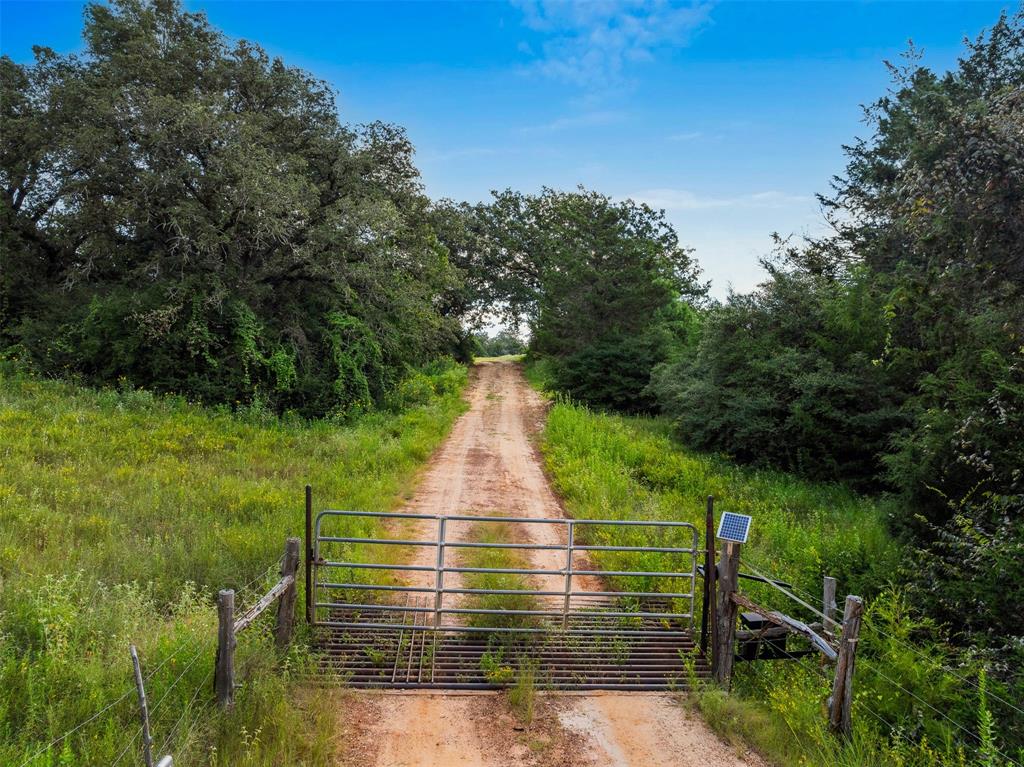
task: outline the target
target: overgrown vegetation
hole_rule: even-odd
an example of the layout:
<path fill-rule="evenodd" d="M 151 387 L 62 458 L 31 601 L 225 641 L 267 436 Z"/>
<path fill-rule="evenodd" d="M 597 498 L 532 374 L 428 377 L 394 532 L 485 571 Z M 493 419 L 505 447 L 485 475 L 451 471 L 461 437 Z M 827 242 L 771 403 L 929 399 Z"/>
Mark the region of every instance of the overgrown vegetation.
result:
<path fill-rule="evenodd" d="M 132 689 L 128 642 L 139 645 L 154 722 L 155 741 L 174 753 L 175 764 L 330 764 L 333 757 L 331 701 L 303 694 L 290 681 L 308 663 L 300 648 L 279 659 L 267 631 L 256 627 L 240 637 L 236 665 L 242 686 L 233 712 L 219 716 L 211 707 L 216 618 L 210 597 L 220 588 L 237 588 L 239 604 L 248 605 L 264 590 L 287 535 L 302 534 L 302 484 L 312 482 L 318 503 L 380 511 L 395 505 L 463 407 L 464 368 L 448 364 L 422 372 L 398 389 L 407 396 L 402 408 L 367 415 L 348 425 L 278 418 L 259 411 L 212 410 L 135 389 L 91 390 L 8 372 L 0 374 L 0 761 L 18 766 L 41 750 L 29 765 L 111 765 L 139 728 L 133 692 L 100 718 L 48 749 L 46 745 Z M 361 521 L 349 523 L 348 535 L 381 535 Z M 125 757 L 139 763 L 135 749 Z"/>
<path fill-rule="evenodd" d="M 548 360 L 558 388 L 585 402 L 627 411 L 648 409 L 654 402 L 643 393 L 655 366 L 670 359 L 675 348 L 687 340 L 694 323 L 693 311 L 681 298 L 696 300 L 704 295 L 707 286 L 698 281 L 699 268 L 662 213 L 630 200 L 620 202 L 583 188 L 571 193 L 547 189 L 534 196 L 508 190 L 496 194 L 490 204 L 447 206 L 446 216 L 462 225 L 446 229 L 440 236 L 467 277 L 470 309 L 496 311 L 514 327 L 527 321 L 531 330 L 530 353 Z"/>
<path fill-rule="evenodd" d="M 1024 698 L 1024 638 L 1017 608 L 1024 595 L 1024 207 L 1024 15 L 1021 11 L 970 43 L 956 69 L 941 76 L 920 65 L 913 51 L 893 72 L 892 91 L 866 110 L 871 136 L 848 147 L 849 166 L 823 200 L 836 228 L 835 236 L 794 246 L 782 242 L 768 281 L 752 294 L 735 296 L 703 313 L 699 344 L 656 372 L 652 386 L 682 441 L 757 465 L 781 467 L 815 478 L 839 479 L 894 497 L 888 527 L 908 545 L 904 565 L 896 572 L 917 609 L 943 625 L 945 637 L 982 659 L 1017 701 Z M 1011 729 L 1024 732 L 1024 720 L 1017 718 Z"/>
<path fill-rule="evenodd" d="M 209 403 L 253 403 L 310 416 L 359 414 L 380 405 L 409 367 L 461 350 L 464 335 L 453 307 L 461 281 L 428 221 L 429 205 L 412 160 L 413 148 L 401 128 L 380 122 L 352 128 L 341 122 L 330 87 L 246 41 L 230 41 L 199 14 L 185 13 L 176 0 L 120 0 L 86 6 L 83 54 L 64 56 L 42 47 L 29 67 L 0 56 L 3 150 L 0 156 L 0 247 L 5 257 L 0 279 L 0 350 L 49 374 L 109 385 L 122 381 L 158 392 L 173 392 Z"/>
<path fill-rule="evenodd" d="M 780 764 L 894 765 L 1001 765 L 1024 755 L 1012 701 L 1019 699 L 1006 684 L 989 682 L 990 695 L 982 693 L 983 658 L 949 648 L 934 622 L 917 616 L 904 594 L 890 581 L 902 549 L 885 528 L 890 505 L 859 496 L 842 484 L 817 483 L 775 471 L 739 467 L 723 457 L 688 452 L 673 439 L 666 420 L 594 413 L 585 407 L 561 401 L 551 409 L 542 445 L 547 467 L 571 514 L 578 517 L 682 520 L 703 527 L 705 495 L 715 494 L 721 508 L 751 514 L 755 519 L 752 543 L 744 548 L 743 560 L 756 570 L 790 580 L 806 600 L 819 601 L 822 575 L 837 576 L 842 592 L 865 595 L 869 606 L 858 657 L 854 739 L 844 746 L 827 729 L 822 705 L 830 690 L 830 676 L 814 661 L 738 664 L 734 688 L 742 700 L 711 692 L 693 698 L 715 727 L 741 733 L 747 741 Z M 746 582 L 741 585 L 759 602 L 791 614 L 801 609 L 768 587 Z M 652 567 L 672 569 L 671 555 L 648 554 Z M 608 542 L 627 543 L 615 528 L 607 528 Z"/>

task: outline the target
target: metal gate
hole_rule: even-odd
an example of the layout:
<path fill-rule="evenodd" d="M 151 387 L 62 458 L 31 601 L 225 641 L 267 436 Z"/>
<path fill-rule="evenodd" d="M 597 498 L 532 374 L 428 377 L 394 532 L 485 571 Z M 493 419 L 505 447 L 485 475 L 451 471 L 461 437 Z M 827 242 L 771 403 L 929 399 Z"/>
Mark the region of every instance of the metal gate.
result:
<path fill-rule="evenodd" d="M 321 656 L 321 669 L 355 686 L 473 688 L 502 687 L 530 673 L 535 683 L 557 689 L 665 689 L 683 686 L 695 676 L 706 676 L 707 668 L 692 640 L 699 549 L 697 528 L 685 522 L 559 519 L 462 515 L 447 516 L 329 510 L 318 513 L 310 531 L 311 568 L 307 610 Z M 435 534 L 424 540 L 423 527 L 428 526 Z"/>

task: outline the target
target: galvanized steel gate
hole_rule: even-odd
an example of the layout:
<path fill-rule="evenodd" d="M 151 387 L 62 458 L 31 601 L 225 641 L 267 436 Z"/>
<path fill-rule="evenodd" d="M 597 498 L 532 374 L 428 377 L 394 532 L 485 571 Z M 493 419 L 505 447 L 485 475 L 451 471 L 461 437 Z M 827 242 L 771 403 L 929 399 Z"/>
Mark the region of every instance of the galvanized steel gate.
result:
<path fill-rule="evenodd" d="M 322 671 L 357 687 L 495 688 L 509 684 L 529 672 L 537 685 L 553 689 L 682 689 L 691 678 L 707 676 L 707 665 L 692 641 L 699 537 L 695 527 L 683 522 L 560 519 L 459 515 L 446 516 L 326 510 L 307 520 L 310 559 L 307 611 L 320 653 Z M 422 533 L 425 524 L 436 534 L 425 540 Z M 395 537 L 378 536 L 384 528 Z"/>

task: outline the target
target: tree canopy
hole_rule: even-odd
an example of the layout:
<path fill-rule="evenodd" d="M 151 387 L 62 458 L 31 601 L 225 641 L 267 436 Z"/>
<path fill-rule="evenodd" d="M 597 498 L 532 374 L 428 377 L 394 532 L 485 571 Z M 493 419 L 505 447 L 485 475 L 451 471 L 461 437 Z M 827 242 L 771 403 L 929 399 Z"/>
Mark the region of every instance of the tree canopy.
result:
<path fill-rule="evenodd" d="M 407 368 L 455 348 L 461 336 L 457 315 L 445 312 L 445 297 L 460 281 L 428 221 L 428 206 L 412 157 L 414 150 L 401 128 L 381 123 L 352 127 L 341 123 L 329 87 L 245 41 L 231 43 L 199 14 L 184 13 L 175 0 L 121 0 L 111 5 L 87 6 L 82 56 L 60 56 L 42 47 L 29 67 L 0 59 L 3 94 L 0 220 L 5 263 L 0 284 L 0 344 L 48 373 L 107 383 L 120 380 L 215 402 L 258 401 L 312 415 L 358 411 L 376 404 Z"/>
<path fill-rule="evenodd" d="M 546 188 L 534 196 L 508 190 L 494 194 L 490 204 L 461 208 L 460 214 L 468 223 L 459 231 L 471 233 L 452 249 L 463 254 L 458 260 L 469 275 L 478 275 L 478 299 L 516 327 L 524 321 L 530 328 L 530 353 L 551 362 L 555 386 L 582 401 L 626 411 L 647 410 L 655 403 L 646 393 L 652 367 L 667 360 L 686 335 L 694 303 L 702 299 L 706 290 L 691 252 L 680 245 L 677 235 L 662 213 L 630 200 L 619 201 L 583 188 L 569 193 Z"/>

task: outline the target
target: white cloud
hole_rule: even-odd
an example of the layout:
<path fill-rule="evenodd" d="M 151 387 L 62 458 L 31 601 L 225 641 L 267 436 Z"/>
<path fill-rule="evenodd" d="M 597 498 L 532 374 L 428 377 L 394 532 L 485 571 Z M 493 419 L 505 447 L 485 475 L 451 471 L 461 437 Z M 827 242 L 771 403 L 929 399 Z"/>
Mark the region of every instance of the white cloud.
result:
<path fill-rule="evenodd" d="M 645 203 L 653 208 L 674 211 L 701 210 L 715 208 L 784 208 L 798 206 L 804 206 L 813 201 L 813 197 L 806 195 L 796 195 L 774 190 L 731 197 L 702 196 L 689 190 L 666 188 L 657 188 L 643 191 L 627 196 L 638 202 Z"/>
<path fill-rule="evenodd" d="M 689 132 L 676 133 L 668 136 L 668 141 L 679 142 L 683 142 L 692 141 L 701 138 L 704 134 L 700 131 L 693 131 Z"/>
<path fill-rule="evenodd" d="M 626 68 L 631 63 L 651 61 L 659 49 L 686 46 L 695 32 L 708 21 L 711 4 L 697 0 L 682 4 L 668 0 L 591 0 L 587 2 L 568 2 L 564 0 L 512 0 L 524 12 L 524 23 L 530 29 L 548 35 L 534 66 L 537 71 L 553 79 L 593 90 L 620 85 L 626 81 Z"/>
<path fill-rule="evenodd" d="M 617 111 L 593 111 L 576 115 L 564 116 L 543 124 L 523 127 L 519 132 L 526 133 L 544 133 L 557 132 L 577 128 L 581 128 L 605 125 L 622 122 L 626 119 L 626 113 Z"/>

